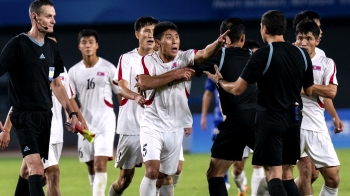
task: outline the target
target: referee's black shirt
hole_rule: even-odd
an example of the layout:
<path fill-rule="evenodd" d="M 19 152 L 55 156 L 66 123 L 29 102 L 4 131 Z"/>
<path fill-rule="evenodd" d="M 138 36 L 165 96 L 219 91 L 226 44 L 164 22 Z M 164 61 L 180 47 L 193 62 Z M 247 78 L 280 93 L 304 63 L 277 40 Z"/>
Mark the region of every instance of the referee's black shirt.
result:
<path fill-rule="evenodd" d="M 294 107 L 294 103 L 297 102 L 302 110 L 302 102 L 300 94 L 302 86 L 307 88 L 313 85 L 313 73 L 311 60 L 306 50 L 302 49 L 304 53 L 307 63 L 307 65 L 305 65 L 304 57 L 299 49 L 295 46 L 286 42 L 272 42 L 273 52 L 270 65 L 266 70 L 270 49 L 270 46 L 268 45 L 259 49 L 255 52 L 240 76 L 250 84 L 257 82 L 259 90 L 257 111 L 269 111 L 284 112 L 288 111 Z"/>
<path fill-rule="evenodd" d="M 49 71 L 50 67 L 54 67 L 54 73 L 52 78 L 56 78 L 64 71 L 63 64 L 58 48 L 57 44 L 53 41 L 46 37 L 45 37 L 43 46 L 40 44 L 26 34 L 23 33 L 11 39 L 4 48 L 0 56 L 0 77 L 7 71 L 9 74 L 9 93 L 10 105 L 18 109 L 28 111 L 46 111 L 52 109 L 52 94 L 50 88 Z"/>
<path fill-rule="evenodd" d="M 208 71 L 215 74 L 214 63 L 219 67 L 221 62 L 222 64 L 220 72 L 223 77 L 223 79 L 229 82 L 233 82 L 237 80 L 248 61 L 251 56 L 251 51 L 246 49 L 236 48 L 222 48 L 215 56 L 208 60 L 202 65 L 200 65 L 200 69 L 196 69 L 196 73 L 199 72 Z M 257 88 L 256 84 L 250 84 L 247 88 L 241 95 L 237 96 L 227 92 L 223 88 L 218 88 L 220 99 L 220 101 L 224 115 L 229 115 L 233 113 L 237 110 L 243 109 L 247 109 L 256 108 L 257 94 Z"/>

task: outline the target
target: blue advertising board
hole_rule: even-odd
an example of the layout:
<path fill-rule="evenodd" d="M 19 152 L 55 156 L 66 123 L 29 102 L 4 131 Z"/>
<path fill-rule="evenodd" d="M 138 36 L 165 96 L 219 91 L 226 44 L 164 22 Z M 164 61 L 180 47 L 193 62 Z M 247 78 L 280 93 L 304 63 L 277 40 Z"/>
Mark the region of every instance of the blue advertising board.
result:
<path fill-rule="evenodd" d="M 229 17 L 239 17 L 243 19 L 260 19 L 262 14 L 268 10 L 275 9 L 283 11 L 288 18 L 292 18 L 297 13 L 303 10 L 312 10 L 318 12 L 323 18 L 334 17 L 350 17 L 350 0 L 164 0 L 160 1 L 152 0 L 147 1 L 135 0 L 53 0 L 57 15 L 56 20 L 58 24 L 91 24 L 126 23 L 132 23 L 139 17 L 145 15 L 150 15 L 155 17 L 160 20 L 167 20 L 176 22 L 201 21 L 213 21 L 222 20 Z M 30 24 L 28 12 L 28 8 L 32 0 L 0 0 L 0 26 L 26 25 Z"/>

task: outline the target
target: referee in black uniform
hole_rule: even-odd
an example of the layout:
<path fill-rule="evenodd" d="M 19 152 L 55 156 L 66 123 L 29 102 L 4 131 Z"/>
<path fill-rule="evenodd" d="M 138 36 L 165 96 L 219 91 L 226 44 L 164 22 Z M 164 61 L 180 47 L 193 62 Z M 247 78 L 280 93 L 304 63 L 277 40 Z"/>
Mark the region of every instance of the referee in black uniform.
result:
<path fill-rule="evenodd" d="M 218 127 L 220 131 L 214 141 L 211 151 L 211 158 L 209 168 L 207 174 L 210 195 L 217 196 L 224 196 L 228 195 L 224 180 L 224 176 L 227 171 L 234 161 L 242 161 L 244 148 L 248 146 L 253 149 L 254 148 L 255 136 L 254 119 L 256 111 L 257 92 L 257 88 L 256 84 L 247 85 L 247 90 L 240 95 L 236 96 L 227 92 L 223 89 L 217 83 L 222 111 L 226 118 Z M 245 27 L 242 20 L 238 18 L 230 18 L 223 21 L 220 27 L 220 33 L 230 30 L 226 38 L 226 43 L 225 47 L 203 65 L 194 67 L 197 75 L 204 71 L 209 71 L 215 74 L 214 64 L 218 65 L 221 72 L 226 81 L 231 82 L 235 81 L 239 76 L 251 56 L 251 50 L 242 48 L 245 42 Z"/>
<path fill-rule="evenodd" d="M 256 141 L 254 149 L 253 165 L 263 165 L 266 171 L 270 196 L 300 195 L 299 191 L 294 183 L 292 169 L 300 155 L 300 131 L 302 102 L 300 94 L 302 87 L 306 95 L 311 95 L 312 91 L 313 79 L 312 65 L 311 60 L 308 56 L 306 51 L 284 41 L 283 35 L 285 32 L 287 24 L 284 14 L 279 11 L 273 10 L 265 13 L 262 17 L 260 30 L 263 41 L 270 44 L 256 51 L 244 69 L 238 80 L 234 82 L 228 82 L 222 79 L 221 74 L 217 71 L 215 75 L 208 73 L 209 77 L 220 85 L 225 90 L 237 96 L 246 89 L 248 84 L 257 83 L 259 90 L 257 105 L 256 122 Z"/>
<path fill-rule="evenodd" d="M 23 156 L 23 161 L 20 174 L 23 174 L 26 165 L 29 171 L 29 179 L 25 179 L 20 176 L 17 184 L 15 196 L 24 196 L 28 195 L 37 196 L 45 195 L 42 188 L 42 177 L 44 170 L 41 158 L 48 159 L 48 148 L 49 144 L 52 113 L 52 94 L 51 89 L 62 105 L 67 111 L 72 121 L 73 127 L 78 124 L 77 113 L 73 111 L 66 92 L 60 81 L 59 74 L 64 71 L 63 67 L 63 63 L 56 43 L 50 39 L 46 37 L 46 33 L 52 33 L 55 22 L 55 10 L 52 3 L 48 0 L 35 0 L 30 4 L 29 11 L 32 27 L 30 31 L 16 36 L 9 41 L 3 50 L 0 56 L 0 76 L 7 72 L 9 73 L 9 98 L 12 108 L 10 119 L 13 125 L 15 133 L 19 142 Z"/>

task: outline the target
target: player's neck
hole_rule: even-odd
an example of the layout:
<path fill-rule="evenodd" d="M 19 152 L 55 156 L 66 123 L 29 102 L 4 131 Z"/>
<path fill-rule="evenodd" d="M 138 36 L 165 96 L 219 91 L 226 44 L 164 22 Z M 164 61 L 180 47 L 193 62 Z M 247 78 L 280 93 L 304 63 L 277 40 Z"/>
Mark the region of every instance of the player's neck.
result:
<path fill-rule="evenodd" d="M 139 47 L 137 48 L 137 52 L 138 52 L 140 56 L 144 56 L 150 54 L 151 54 L 155 51 L 153 49 L 149 49 L 147 50 L 146 48 Z"/>
<path fill-rule="evenodd" d="M 309 52 L 310 58 L 311 60 L 316 54 L 315 48 L 310 54 Z"/>
<path fill-rule="evenodd" d="M 40 43 L 43 43 L 44 41 L 44 40 L 46 33 L 44 33 L 40 32 L 37 28 L 35 28 L 32 26 L 31 30 L 26 34 L 31 37 L 32 37 L 32 38 Z"/>
<path fill-rule="evenodd" d="M 166 55 L 167 54 L 159 53 L 159 56 L 163 62 L 163 63 L 167 63 L 172 61 L 176 58 L 175 57 Z"/>
<path fill-rule="evenodd" d="M 83 56 L 83 62 L 86 67 L 87 68 L 91 68 L 95 66 L 99 59 L 100 58 L 96 55 L 91 55 L 93 56 Z"/>
<path fill-rule="evenodd" d="M 269 44 L 273 42 L 285 42 L 284 37 L 283 39 L 283 35 L 280 35 L 270 36 L 269 35 L 267 36 L 265 41 Z"/>
<path fill-rule="evenodd" d="M 244 43 L 243 44 L 240 42 L 235 42 L 237 43 L 232 43 L 225 46 L 227 48 L 242 48 Z"/>

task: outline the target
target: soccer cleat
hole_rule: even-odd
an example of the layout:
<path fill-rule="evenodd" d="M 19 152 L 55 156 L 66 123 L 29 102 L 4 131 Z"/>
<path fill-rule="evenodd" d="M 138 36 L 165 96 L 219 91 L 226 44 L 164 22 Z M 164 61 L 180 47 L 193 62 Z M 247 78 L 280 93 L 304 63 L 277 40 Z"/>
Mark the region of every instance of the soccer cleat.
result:
<path fill-rule="evenodd" d="M 243 185 L 245 186 L 245 191 L 243 193 L 239 192 L 238 195 L 239 196 L 247 196 L 248 190 L 248 186 L 247 185 Z"/>

